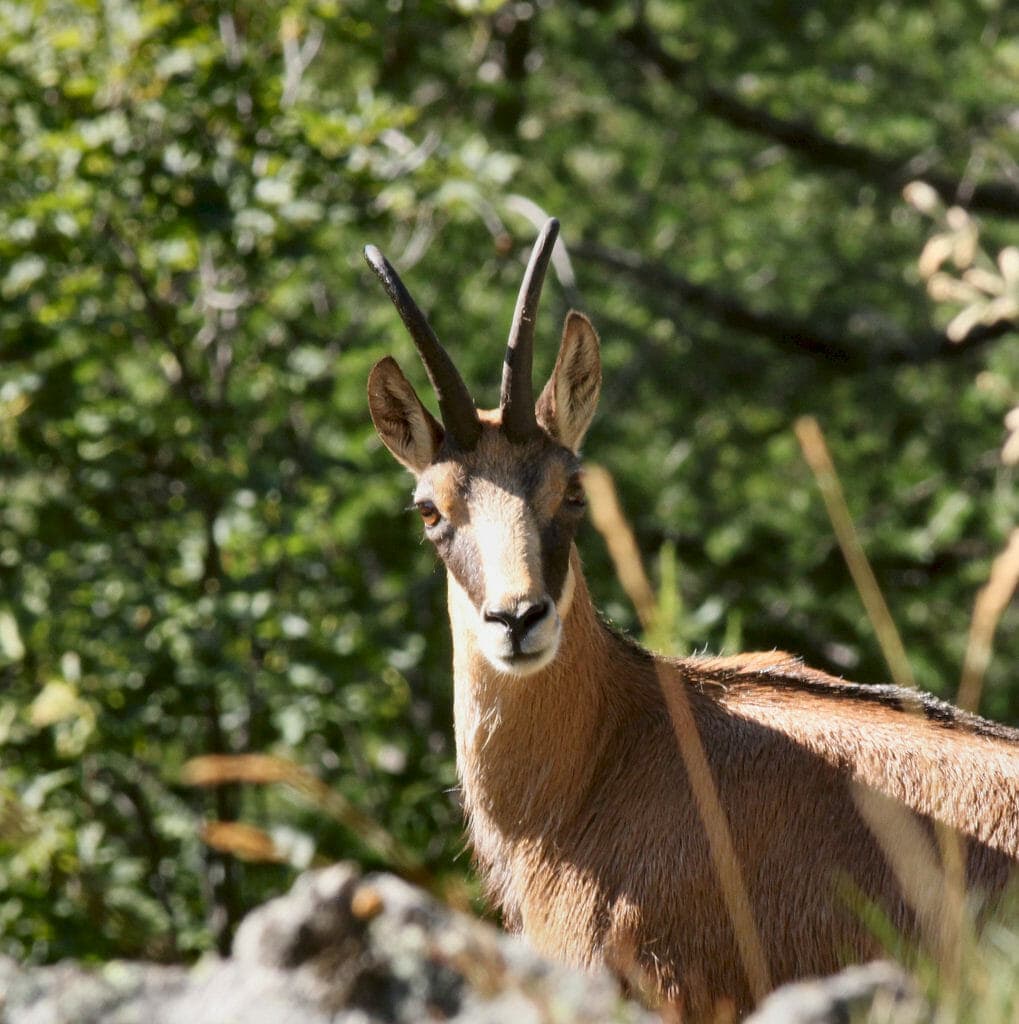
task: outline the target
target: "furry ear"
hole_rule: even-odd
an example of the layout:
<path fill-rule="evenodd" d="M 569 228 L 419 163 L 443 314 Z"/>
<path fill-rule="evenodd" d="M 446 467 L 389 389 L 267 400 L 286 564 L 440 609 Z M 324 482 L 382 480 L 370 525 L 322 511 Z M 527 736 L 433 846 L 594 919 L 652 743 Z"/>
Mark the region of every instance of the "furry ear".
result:
<path fill-rule="evenodd" d="M 578 450 L 595 412 L 601 385 L 601 370 L 598 336 L 587 317 L 576 311 L 570 311 L 565 321 L 561 345 L 553 371 L 536 404 L 536 416 L 539 423 L 559 442 L 574 451 Z"/>
<path fill-rule="evenodd" d="M 370 413 L 379 437 L 395 458 L 417 476 L 433 462 L 444 438 L 443 427 L 425 407 L 393 358 L 386 356 L 373 367 L 368 380 L 368 397 Z"/>

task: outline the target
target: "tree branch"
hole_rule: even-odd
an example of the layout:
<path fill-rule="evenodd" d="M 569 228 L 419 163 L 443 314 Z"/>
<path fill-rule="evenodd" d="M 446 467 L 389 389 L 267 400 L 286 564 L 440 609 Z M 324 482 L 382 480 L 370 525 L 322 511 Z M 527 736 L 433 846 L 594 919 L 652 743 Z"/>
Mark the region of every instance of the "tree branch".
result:
<path fill-rule="evenodd" d="M 114 791 L 118 791 L 126 797 L 134 811 L 134 820 L 145 848 L 148 862 L 147 884 L 162 907 L 168 922 L 167 933 L 149 937 L 166 943 L 165 950 L 160 950 L 159 957 L 174 962 L 179 959 L 178 935 L 180 924 L 179 915 L 174 906 L 171 892 L 160 870 L 161 861 L 167 853 L 155 823 L 155 818 L 145 793 L 142 772 L 136 762 L 109 754 L 100 758 L 88 758 L 86 770 L 106 777 Z"/>
<path fill-rule="evenodd" d="M 657 296 L 685 302 L 728 327 L 760 336 L 787 351 L 807 355 L 850 368 L 879 365 L 916 364 L 966 355 L 975 348 L 1019 329 L 1019 323 L 1009 319 L 974 328 L 962 342 L 953 342 L 943 331 L 927 331 L 893 347 L 882 349 L 880 339 L 855 339 L 800 318 L 752 309 L 736 296 L 693 282 L 659 263 L 648 261 L 631 252 L 582 241 L 571 246 L 575 256 L 625 276 L 641 287 L 654 290 Z"/>
<path fill-rule="evenodd" d="M 919 178 L 931 185 L 947 203 L 961 205 L 971 210 L 1011 217 L 1019 216 L 1019 186 L 1004 180 L 976 183 L 930 169 L 925 158 L 914 155 L 881 153 L 858 144 L 841 142 L 826 135 L 806 119 L 787 119 L 773 115 L 763 107 L 748 104 L 727 90 L 696 80 L 694 64 L 669 54 L 646 24 L 638 22 L 620 34 L 620 40 L 646 64 L 652 66 L 669 81 L 693 96 L 704 113 L 723 120 L 740 130 L 755 134 L 787 147 L 794 155 L 816 165 L 851 172 L 889 191 L 897 191 L 910 181 Z"/>

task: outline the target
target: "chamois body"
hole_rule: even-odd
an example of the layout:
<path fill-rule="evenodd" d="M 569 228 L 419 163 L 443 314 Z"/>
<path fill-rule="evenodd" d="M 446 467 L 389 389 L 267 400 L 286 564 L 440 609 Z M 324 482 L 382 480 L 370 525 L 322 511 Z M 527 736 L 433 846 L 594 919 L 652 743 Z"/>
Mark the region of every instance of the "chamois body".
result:
<path fill-rule="evenodd" d="M 392 358 L 375 365 L 368 381 L 369 408 L 381 440 L 415 476 L 414 500 L 428 538 L 447 567 L 454 657 L 457 762 L 472 846 L 492 896 L 509 922 L 542 950 L 580 966 L 606 963 L 698 1020 L 710 1017 L 720 1002 L 745 1011 L 769 984 L 825 972 L 878 951 L 861 911 L 873 904 L 905 935 L 938 925 L 943 881 L 913 878 L 923 858 L 895 865 L 901 850 L 955 832 L 968 886 L 994 895 L 1019 863 L 1019 734 L 910 691 L 843 683 L 778 652 L 722 658 L 664 659 L 643 650 L 606 626 L 593 609 L 573 540 L 585 507 L 578 449 L 595 410 L 601 377 L 597 335 L 585 316 L 568 314 L 555 368 L 535 403 L 531 381 L 531 355 L 538 297 L 559 226 L 551 220 L 542 230 L 525 273 L 507 345 L 499 410 L 478 411 L 457 370 L 389 263 L 371 246 L 365 253 L 410 331 L 438 397 L 442 423 L 429 412 Z M 753 963 L 745 939 L 751 929 L 759 935 L 761 956 Z M 747 901 L 731 900 L 738 886 Z"/>
<path fill-rule="evenodd" d="M 676 728 L 696 728 L 708 758 L 747 887 L 772 983 L 823 973 L 881 952 L 860 913 L 860 898 L 881 907 L 902 934 L 916 927 L 885 853 L 861 815 L 856 794 L 860 785 L 890 798 L 928 821 L 939 820 L 967 838 L 967 881 L 981 891 L 1000 892 L 1019 856 L 1019 733 L 957 712 L 941 702 L 918 702 L 909 692 L 854 686 L 804 667 L 780 651 L 723 658 L 658 659 L 611 632 L 593 609 L 574 554 L 574 593 L 557 659 L 541 672 L 508 684 L 468 642 L 455 645 L 455 721 L 458 764 L 472 845 L 490 893 L 508 920 L 545 953 L 585 967 L 604 961 L 632 978 L 635 968 L 665 1000 L 675 1001 L 696 1020 L 707 1016 L 722 998 L 743 1011 L 752 1005 L 751 992 L 708 846 L 707 837 L 677 745 Z M 667 688 L 682 688 L 692 719 L 678 723 L 665 701 Z M 463 593 L 450 580 L 450 609 L 456 642 L 465 635 L 455 627 Z"/>

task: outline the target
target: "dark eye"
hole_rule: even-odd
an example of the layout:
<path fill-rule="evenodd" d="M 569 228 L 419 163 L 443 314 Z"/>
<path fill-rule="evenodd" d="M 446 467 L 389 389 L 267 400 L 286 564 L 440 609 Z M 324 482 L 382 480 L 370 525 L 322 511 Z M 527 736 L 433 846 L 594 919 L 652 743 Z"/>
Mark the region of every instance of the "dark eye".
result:
<path fill-rule="evenodd" d="M 578 509 L 583 509 L 586 505 L 586 497 L 582 481 L 580 477 L 575 477 L 568 483 L 564 498 L 564 502 L 567 506 Z"/>
<path fill-rule="evenodd" d="M 416 507 L 426 527 L 433 527 L 438 524 L 442 517 L 436 506 L 430 501 L 421 501 L 416 503 Z"/>

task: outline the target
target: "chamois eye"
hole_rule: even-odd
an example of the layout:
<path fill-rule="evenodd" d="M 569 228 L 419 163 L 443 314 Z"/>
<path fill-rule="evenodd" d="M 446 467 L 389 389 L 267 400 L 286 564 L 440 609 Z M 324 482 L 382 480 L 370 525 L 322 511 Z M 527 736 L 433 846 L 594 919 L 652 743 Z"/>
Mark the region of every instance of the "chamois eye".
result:
<path fill-rule="evenodd" d="M 421 501 L 416 503 L 416 507 L 426 527 L 434 527 L 439 523 L 442 517 L 436 506 L 430 501 Z"/>

